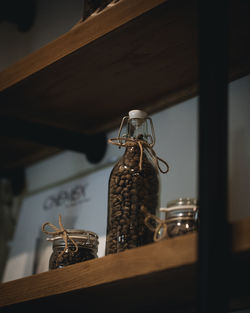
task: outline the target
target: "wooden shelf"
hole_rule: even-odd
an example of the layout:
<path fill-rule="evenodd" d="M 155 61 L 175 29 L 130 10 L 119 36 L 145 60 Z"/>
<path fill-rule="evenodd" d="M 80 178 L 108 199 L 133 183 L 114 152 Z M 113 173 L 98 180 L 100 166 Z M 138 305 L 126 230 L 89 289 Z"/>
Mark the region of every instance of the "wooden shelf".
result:
<path fill-rule="evenodd" d="M 60 310 L 67 310 L 78 307 L 93 312 L 99 312 L 101 308 L 108 308 L 110 312 L 117 312 L 118 307 L 120 312 L 150 312 L 164 307 L 174 310 L 191 310 L 195 302 L 196 285 L 197 233 L 188 235 L 168 240 L 163 240 L 159 242 L 135 249 L 78 264 L 5 283 L 0 286 L 0 307 L 7 312 L 14 312 L 23 309 L 33 309 L 37 312 L 47 311 L 51 307 Z M 248 282 L 250 277 L 249 263 L 250 255 L 250 219 L 232 224 L 232 246 L 233 256 L 230 262 L 230 275 L 228 282 L 230 289 L 230 309 L 236 309 L 243 308 L 250 304 L 250 291 L 249 284 L 244 285 L 244 281 Z"/>
<path fill-rule="evenodd" d="M 142 108 L 152 113 L 180 102 L 197 94 L 198 67 L 197 46 L 197 19 L 196 0 L 174 0 L 121 0 L 114 5 L 91 17 L 78 25 L 62 36 L 0 73 L 0 98 L 1 106 L 0 117 L 11 117 L 38 124 L 51 126 L 86 134 L 109 130 L 117 126 L 122 116 L 134 108 Z M 229 81 L 250 73 L 250 43 L 248 39 L 250 27 L 250 4 L 244 0 L 232 1 L 230 44 L 230 60 Z M 27 165 L 25 160 L 30 152 L 24 144 L 23 150 L 16 157 L 19 165 Z M 3 160 L 6 167 L 11 167 L 8 161 L 13 142 L 5 145 Z M 34 147 L 34 153 L 38 156 L 38 151 Z"/>

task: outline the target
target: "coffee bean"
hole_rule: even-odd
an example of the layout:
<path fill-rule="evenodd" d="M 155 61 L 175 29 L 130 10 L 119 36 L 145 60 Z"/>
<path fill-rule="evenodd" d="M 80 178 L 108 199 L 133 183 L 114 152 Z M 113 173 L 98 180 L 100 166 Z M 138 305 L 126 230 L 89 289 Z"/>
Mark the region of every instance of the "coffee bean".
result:
<path fill-rule="evenodd" d="M 136 211 L 137 207 L 137 205 L 136 204 L 132 204 L 131 207 L 131 208 L 132 211 Z"/>
<path fill-rule="evenodd" d="M 117 195 L 118 194 L 122 191 L 122 187 L 117 187 L 116 190 Z"/>
<path fill-rule="evenodd" d="M 128 228 L 128 225 L 126 223 L 124 226 L 123 224 L 122 231 L 123 232 L 127 232 Z"/>
<path fill-rule="evenodd" d="M 138 197 L 136 195 L 132 195 L 131 197 L 131 201 L 134 205 L 135 204 L 138 202 Z"/>
<path fill-rule="evenodd" d="M 126 177 L 127 181 L 130 181 L 132 177 L 130 174 L 127 174 Z"/>
<path fill-rule="evenodd" d="M 122 215 L 122 212 L 120 211 L 116 211 L 113 215 L 114 217 L 118 217 Z"/>
<path fill-rule="evenodd" d="M 125 199 L 129 199 L 130 195 L 130 193 L 128 192 L 124 192 L 123 196 L 124 196 Z"/>

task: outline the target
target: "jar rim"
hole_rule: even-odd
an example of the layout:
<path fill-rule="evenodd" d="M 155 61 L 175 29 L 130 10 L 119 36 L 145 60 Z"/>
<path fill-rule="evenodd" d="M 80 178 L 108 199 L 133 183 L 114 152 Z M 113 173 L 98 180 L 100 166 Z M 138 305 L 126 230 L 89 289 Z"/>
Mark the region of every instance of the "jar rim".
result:
<path fill-rule="evenodd" d="M 181 198 L 178 198 L 174 200 L 167 202 L 167 207 L 169 207 L 179 205 L 197 205 L 197 201 L 198 202 L 196 198 L 188 198 L 190 197 L 185 198 L 179 197 Z"/>
<path fill-rule="evenodd" d="M 68 241 L 67 241 L 69 246 L 74 245 L 71 239 L 75 241 L 77 245 L 79 245 L 86 248 L 93 248 L 91 249 L 97 248 L 97 247 L 99 243 L 98 239 L 98 235 L 94 232 L 80 229 L 65 229 L 67 232 Z M 53 242 L 53 247 L 65 246 L 65 242 L 61 235 L 57 234 L 49 238 L 46 239 Z"/>
<path fill-rule="evenodd" d="M 93 250 L 95 252 L 99 251 L 98 250 L 98 243 L 94 244 L 95 243 L 88 243 L 90 244 L 83 243 L 85 244 L 76 243 L 78 247 L 78 249 L 82 249 L 81 248 Z M 64 249 L 65 247 L 65 242 L 61 239 L 62 240 L 57 239 L 59 240 L 53 242 L 53 249 L 56 248 L 60 248 Z M 73 249 L 74 250 L 76 249 L 72 242 L 68 242 L 68 247 Z"/>
<path fill-rule="evenodd" d="M 185 211 L 196 212 L 198 209 L 198 207 L 194 205 L 191 205 L 187 206 L 178 206 L 167 208 L 160 208 L 160 212 L 166 212 L 181 211 Z"/>
<path fill-rule="evenodd" d="M 198 202 L 197 199 L 193 198 L 180 198 L 167 202 L 167 207 L 163 208 L 160 208 L 160 211 L 165 212 L 166 212 L 178 209 L 183 209 L 185 208 L 196 211 L 198 206 Z"/>
<path fill-rule="evenodd" d="M 99 238 L 97 234 L 94 232 L 86 230 L 78 229 L 65 229 L 69 238 L 77 238 L 81 239 L 90 238 L 97 239 Z M 62 238 L 62 236 L 57 234 L 54 235 L 53 234 L 51 238 L 48 238 L 48 240 L 53 241 Z"/>
<path fill-rule="evenodd" d="M 67 243 L 69 247 L 76 247 L 70 239 L 71 238 L 73 239 L 77 246 L 83 248 L 87 248 L 96 250 L 98 249 L 99 241 L 95 238 L 91 238 L 87 239 L 85 238 L 81 238 L 69 236 Z M 53 248 L 58 247 L 65 247 L 65 242 L 63 238 L 61 237 L 57 237 L 53 242 Z"/>

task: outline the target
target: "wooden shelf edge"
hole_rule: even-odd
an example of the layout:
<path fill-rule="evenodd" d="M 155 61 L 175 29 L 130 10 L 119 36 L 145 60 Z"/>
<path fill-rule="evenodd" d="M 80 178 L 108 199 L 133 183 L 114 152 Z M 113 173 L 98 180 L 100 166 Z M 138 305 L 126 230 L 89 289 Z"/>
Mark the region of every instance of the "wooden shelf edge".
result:
<path fill-rule="evenodd" d="M 148 274 L 154 272 L 184 266 L 182 265 L 193 264 L 196 260 L 196 246 L 197 234 L 191 234 L 186 236 L 167 240 L 130 250 L 117 254 L 110 255 L 105 257 L 77 264 L 61 269 L 54 270 L 20 279 L 4 283 L 0 287 L 0 307 L 31 300 L 55 295 L 74 291 L 120 280 Z"/>
<path fill-rule="evenodd" d="M 80 48 L 101 37 L 115 29 L 123 25 L 144 13 L 165 2 L 166 0 L 121 0 L 115 4 L 109 6 L 98 14 L 94 14 L 85 21 L 78 24 L 65 34 L 24 58 L 1 72 L 0 73 L 0 91 L 2 91 L 55 62 L 70 54 Z"/>
<path fill-rule="evenodd" d="M 231 224 L 232 244 L 231 243 L 233 253 L 239 253 L 247 251 L 250 251 L 250 218 L 246 218 L 238 221 Z"/>
<path fill-rule="evenodd" d="M 6 306 L 47 297 L 73 292 L 91 287 L 96 287 L 104 284 L 116 282 L 121 280 L 132 279 L 136 277 L 164 271 L 165 272 L 195 264 L 197 260 L 197 233 L 193 233 L 185 236 L 165 240 L 145 246 L 86 262 L 76 264 L 68 267 L 47 272 L 4 283 L 0 285 L 0 307 Z M 233 223 L 231 226 L 232 232 L 232 249 L 234 254 L 250 252 L 250 218 Z"/>

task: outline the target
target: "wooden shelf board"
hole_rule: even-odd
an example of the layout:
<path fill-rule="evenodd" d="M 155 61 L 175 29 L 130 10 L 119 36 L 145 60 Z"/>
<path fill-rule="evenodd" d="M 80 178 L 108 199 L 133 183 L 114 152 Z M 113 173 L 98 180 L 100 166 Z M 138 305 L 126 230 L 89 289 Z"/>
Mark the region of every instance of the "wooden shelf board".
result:
<path fill-rule="evenodd" d="M 18 308 L 20 304 L 31 306 L 40 303 L 43 308 L 52 303 L 58 307 L 66 307 L 75 301 L 75 305 L 81 306 L 82 301 L 91 309 L 91 305 L 97 308 L 104 304 L 97 301 L 99 297 L 110 306 L 113 302 L 118 304 L 122 297 L 128 302 L 124 307 L 131 309 L 129 302 L 135 308 L 138 304 L 140 299 L 147 301 L 149 306 L 155 304 L 155 300 L 158 299 L 156 303 L 170 307 L 193 306 L 195 299 L 195 291 L 197 251 L 197 233 L 165 240 L 139 248 L 70 266 L 5 283 L 0 286 L 0 307 L 5 307 L 9 310 Z M 233 269 L 244 268 L 248 267 L 250 256 L 250 219 L 232 224 L 232 230 L 233 244 L 232 249 L 237 262 Z M 236 290 L 241 290 L 241 286 L 232 287 L 233 293 L 231 299 L 232 307 L 240 307 L 242 303 L 238 298 L 242 297 L 250 306 L 250 298 L 244 294 L 238 295 Z M 239 275 L 234 270 L 230 272 L 230 283 L 239 280 Z M 249 279 L 249 269 L 244 275 L 245 279 Z M 249 288 L 245 288 L 249 295 Z M 236 292 L 237 297 L 233 297 Z"/>
<path fill-rule="evenodd" d="M 110 5 L 99 13 L 95 13 L 85 21 L 77 24 L 68 32 L 57 39 L 19 61 L 2 72 L 0 78 L 0 92 L 13 85 L 61 59 L 82 47 L 96 40 L 115 29 L 127 23 L 142 14 L 165 2 L 167 0 L 139 0 L 135 1 L 131 0 L 119 0 L 117 4 Z"/>
<path fill-rule="evenodd" d="M 193 7 L 182 0 L 171 0 L 133 19 L 119 27 L 109 16 L 114 10 L 116 19 L 120 22 L 123 11 L 118 10 L 122 4 L 130 7 L 129 12 L 135 10 L 133 0 L 123 0 L 111 9 L 89 20 L 84 23 L 4 72 L 0 76 L 0 85 L 3 91 L 0 99 L 7 104 L 1 109 L 1 114 L 16 117 L 38 123 L 51 125 L 81 132 L 95 132 L 112 128 L 130 109 L 144 106 L 155 101 L 164 99 L 161 103 L 165 102 L 165 97 L 173 93 L 182 92 L 190 87 L 197 80 L 196 31 L 196 12 Z M 97 33 L 100 28 L 106 28 L 110 23 L 114 23 L 115 30 L 86 43 L 83 39 L 89 36 L 89 24 Z M 63 56 L 60 55 L 63 46 L 70 50 L 71 44 L 74 48 Z M 20 76 L 27 67 L 30 74 L 20 80 Z M 46 55 L 50 56 L 59 55 L 52 63 L 46 59 Z M 32 64 L 41 64 L 38 69 L 32 70 Z M 151 6 L 164 1 L 151 0 Z M 8 88 L 4 88 L 9 76 L 12 83 L 8 83 Z M 143 1 L 138 1 L 138 5 L 144 7 Z M 107 15 L 104 23 L 100 22 Z"/>
<path fill-rule="evenodd" d="M 67 33 L 0 74 L 0 87 L 2 91 L 0 99 L 7 104 L 1 110 L 0 114 L 17 117 L 42 124 L 46 124 L 82 132 L 96 132 L 102 130 L 107 130 L 116 125 L 118 120 L 132 108 L 148 108 L 151 113 L 197 94 L 198 64 L 197 41 L 197 20 L 196 1 L 174 0 L 165 1 L 155 0 L 122 0 L 113 7 L 88 20 Z M 242 0 L 236 5 L 232 19 L 232 38 L 230 46 L 231 63 L 230 78 L 235 78 L 249 73 L 250 65 L 249 55 L 250 47 L 247 39 L 250 23 L 248 18 L 250 9 Z M 159 104 L 154 106 L 155 101 Z"/>
<path fill-rule="evenodd" d="M 98 285 L 129 278 L 139 275 L 144 275 L 152 272 L 194 263 L 196 259 L 196 235 L 192 235 L 168 241 L 162 241 L 158 243 L 123 252 L 123 253 L 112 255 L 67 267 L 63 269 L 59 269 L 6 283 L 2 285 L 0 305 L 3 305 L 30 300 L 40 297 L 45 297 L 53 295 L 91 287 Z M 187 245 L 191 248 L 186 250 Z"/>
<path fill-rule="evenodd" d="M 27 121 L 56 127 L 85 134 L 111 130 L 118 125 L 122 117 L 131 109 L 145 109 L 151 114 L 194 96 L 198 94 L 198 54 L 197 39 L 198 35 L 196 1 L 176 0 L 121 0 L 111 7 L 81 23 L 64 35 L 0 73 L 0 97 L 1 107 L 0 116 L 17 118 Z M 233 0 L 232 4 L 230 42 L 230 59 L 229 80 L 235 79 L 250 73 L 250 42 L 248 38 L 250 27 L 250 4 L 243 0 Z"/>

